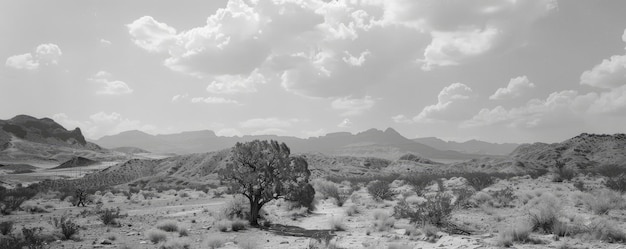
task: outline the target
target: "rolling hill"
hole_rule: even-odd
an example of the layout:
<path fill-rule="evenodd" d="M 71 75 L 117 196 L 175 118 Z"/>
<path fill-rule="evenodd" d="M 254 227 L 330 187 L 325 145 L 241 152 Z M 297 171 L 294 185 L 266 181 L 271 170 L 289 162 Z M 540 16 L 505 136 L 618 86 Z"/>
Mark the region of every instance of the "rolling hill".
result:
<path fill-rule="evenodd" d="M 463 142 L 445 141 L 435 137 L 426 137 L 422 138 L 411 139 L 414 141 L 441 150 L 449 150 L 472 154 L 495 155 L 507 155 L 514 151 L 520 144 L 512 143 L 492 143 L 476 140 L 471 140 Z"/>

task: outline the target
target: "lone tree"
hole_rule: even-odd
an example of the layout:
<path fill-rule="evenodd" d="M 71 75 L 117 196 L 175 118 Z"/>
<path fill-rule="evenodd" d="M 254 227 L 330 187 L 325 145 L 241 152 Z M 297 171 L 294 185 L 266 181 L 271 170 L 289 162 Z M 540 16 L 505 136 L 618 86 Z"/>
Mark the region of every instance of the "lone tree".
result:
<path fill-rule="evenodd" d="M 259 211 L 267 203 L 275 199 L 297 196 L 297 192 L 309 185 L 308 182 L 310 175 L 307 162 L 303 157 L 290 157 L 290 150 L 287 145 L 273 140 L 269 141 L 254 140 L 250 142 L 236 144 L 232 151 L 232 161 L 219 173 L 222 179 L 231 183 L 231 189 L 235 192 L 240 193 L 249 199 L 250 205 L 249 223 L 253 226 L 258 226 Z"/>

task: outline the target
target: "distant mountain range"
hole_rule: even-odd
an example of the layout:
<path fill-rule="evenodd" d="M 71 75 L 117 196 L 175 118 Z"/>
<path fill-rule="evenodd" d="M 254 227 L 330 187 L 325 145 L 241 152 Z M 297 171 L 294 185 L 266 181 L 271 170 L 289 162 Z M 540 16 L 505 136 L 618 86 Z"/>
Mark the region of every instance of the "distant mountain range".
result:
<path fill-rule="evenodd" d="M 462 160 L 482 157 L 482 154 L 467 153 L 451 150 L 442 150 L 405 138 L 392 128 L 384 130 L 370 129 L 366 131 L 354 134 L 346 132 L 331 133 L 323 136 L 304 139 L 295 137 L 286 136 L 264 135 L 236 137 L 228 137 L 218 136 L 213 132 L 208 130 L 162 135 L 152 135 L 139 131 L 128 131 L 115 135 L 102 137 L 94 142 L 106 148 L 127 147 L 134 147 L 157 153 L 174 153 L 179 154 L 200 153 L 220 150 L 232 147 L 238 142 L 243 142 L 257 139 L 262 140 L 267 140 L 271 139 L 286 143 L 295 153 L 319 152 L 331 155 L 362 156 L 374 156 L 384 158 L 396 159 L 404 154 L 411 153 L 420 155 L 427 158 L 440 159 L 451 159 Z"/>
<path fill-rule="evenodd" d="M 434 137 L 425 137 L 423 138 L 417 138 L 412 140 L 419 143 L 427 145 L 436 149 L 443 150 L 449 150 L 472 154 L 497 155 L 507 155 L 514 151 L 521 144 L 511 143 L 492 143 L 476 140 L 470 140 L 465 142 L 445 141 L 441 139 Z"/>

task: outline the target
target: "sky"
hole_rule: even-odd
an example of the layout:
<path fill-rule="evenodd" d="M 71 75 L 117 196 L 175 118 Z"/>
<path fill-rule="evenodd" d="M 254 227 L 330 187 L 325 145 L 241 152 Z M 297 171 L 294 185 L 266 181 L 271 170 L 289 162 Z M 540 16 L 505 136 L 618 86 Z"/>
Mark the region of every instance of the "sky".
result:
<path fill-rule="evenodd" d="M 461 141 L 476 139 L 493 142 L 558 142 L 583 133 L 624 133 L 626 123 L 626 0 L 590 1 L 580 0 L 254 0 L 186 1 L 100 1 L 96 0 L 58 1 L 7 0 L 0 3 L 0 60 L 5 62 L 0 68 L 0 119 L 8 119 L 19 114 L 52 118 L 69 129 L 80 127 L 87 138 L 94 139 L 128 130 L 139 130 L 152 134 L 165 134 L 207 129 L 225 137 L 251 134 L 270 134 L 309 137 L 344 131 L 355 133 L 372 128 L 383 129 L 391 126 L 407 138 L 436 136 L 448 140 Z"/>

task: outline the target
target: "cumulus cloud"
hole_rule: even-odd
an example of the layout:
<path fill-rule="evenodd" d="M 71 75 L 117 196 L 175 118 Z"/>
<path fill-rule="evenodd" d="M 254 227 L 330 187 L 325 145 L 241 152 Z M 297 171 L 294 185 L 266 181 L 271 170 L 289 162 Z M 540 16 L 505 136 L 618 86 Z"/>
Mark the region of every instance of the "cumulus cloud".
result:
<path fill-rule="evenodd" d="M 418 122 L 449 121 L 454 120 L 461 120 L 471 115 L 468 109 L 469 107 L 468 102 L 475 98 L 475 95 L 470 87 L 461 83 L 455 83 L 443 88 L 438 95 L 438 103 L 424 107 L 422 111 L 418 115 L 413 118 L 413 121 Z M 401 120 L 401 116 L 395 119 Z"/>
<path fill-rule="evenodd" d="M 216 79 L 208 85 L 206 89 L 209 93 L 220 94 L 227 94 L 242 93 L 246 92 L 248 93 L 257 91 L 257 84 L 265 84 L 267 81 L 266 77 L 260 73 L 256 69 L 247 77 L 243 77 L 240 75 L 224 75 L 216 77 Z"/>
<path fill-rule="evenodd" d="M 590 70 L 584 72 L 581 76 L 581 84 L 587 85 L 600 88 L 607 88 L 609 89 L 621 86 L 626 84 L 626 55 L 614 55 L 609 59 L 605 59 L 599 64 L 595 66 Z"/>
<path fill-rule="evenodd" d="M 79 127 L 86 137 L 93 139 L 96 139 L 106 135 L 113 135 L 124 131 L 133 130 L 139 130 L 151 133 L 157 130 L 156 126 L 149 124 L 145 124 L 140 121 L 127 118 L 119 113 L 115 112 L 108 113 L 104 112 L 98 112 L 89 116 L 89 119 L 85 120 L 77 120 L 70 118 L 66 113 L 60 113 L 53 115 L 53 119 L 65 127 Z"/>
<path fill-rule="evenodd" d="M 333 109 L 340 111 L 342 116 L 351 116 L 358 115 L 362 114 L 373 107 L 376 103 L 376 100 L 370 96 L 366 96 L 363 98 L 351 98 L 349 97 L 339 98 L 335 100 L 331 103 Z"/>
<path fill-rule="evenodd" d="M 258 118 L 250 119 L 242 122 L 238 125 L 243 128 L 284 128 L 291 127 L 295 123 L 299 122 L 299 120 L 294 118 L 288 119 L 284 119 L 272 117 L 270 118 Z"/>
<path fill-rule="evenodd" d="M 34 70 L 38 69 L 42 65 L 46 66 L 49 65 L 57 65 L 62 55 L 62 50 L 55 44 L 49 43 L 47 44 L 42 44 L 38 45 L 33 53 L 29 53 L 8 57 L 5 64 L 7 67 L 11 67 L 17 69 Z"/>
<path fill-rule="evenodd" d="M 136 45 L 150 52 L 166 52 L 175 41 L 176 30 L 164 23 L 159 22 L 150 16 L 144 16 L 140 18 L 127 25 L 126 25 L 133 40 Z"/>
<path fill-rule="evenodd" d="M 180 102 L 181 101 L 188 98 L 190 96 L 186 93 L 184 94 L 178 94 L 173 96 L 171 100 L 172 103 Z"/>
<path fill-rule="evenodd" d="M 239 136 L 239 137 L 243 135 L 239 130 L 232 128 L 225 128 L 217 131 L 216 134 L 217 136 L 221 136 L 230 137 Z"/>
<path fill-rule="evenodd" d="M 497 89 L 495 93 L 488 98 L 494 100 L 500 100 L 505 99 L 516 98 L 522 96 L 526 91 L 535 87 L 535 84 L 528 80 L 527 76 L 519 76 L 521 77 L 512 78 L 509 82 L 506 88 L 501 88 Z"/>
<path fill-rule="evenodd" d="M 239 104 L 239 102 L 235 100 L 219 97 L 214 97 L 210 96 L 212 97 L 196 97 L 191 99 L 191 102 L 193 103 L 197 103 L 216 104 Z"/>
<path fill-rule="evenodd" d="M 133 91 L 125 82 L 117 80 L 111 80 L 112 75 L 105 71 L 99 71 L 92 77 L 87 80 L 97 84 L 101 85 L 101 89 L 96 92 L 97 94 L 104 95 L 120 95 L 129 94 L 133 92 Z"/>
<path fill-rule="evenodd" d="M 353 124 L 350 119 L 346 118 L 347 119 L 342 120 L 337 126 L 341 128 L 348 128 L 352 127 Z"/>
<path fill-rule="evenodd" d="M 112 42 L 108 40 L 104 39 L 100 39 L 100 41 L 99 41 L 101 45 L 101 46 L 106 47 L 110 47 L 108 46 L 112 45 Z"/>

